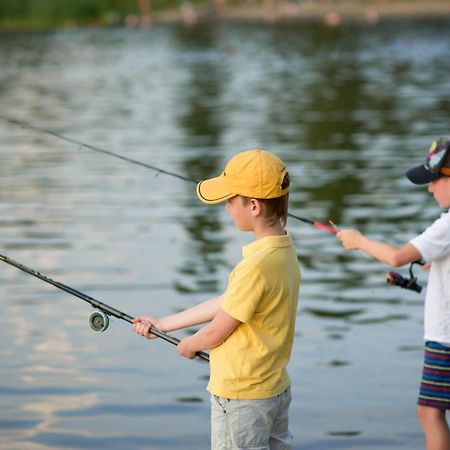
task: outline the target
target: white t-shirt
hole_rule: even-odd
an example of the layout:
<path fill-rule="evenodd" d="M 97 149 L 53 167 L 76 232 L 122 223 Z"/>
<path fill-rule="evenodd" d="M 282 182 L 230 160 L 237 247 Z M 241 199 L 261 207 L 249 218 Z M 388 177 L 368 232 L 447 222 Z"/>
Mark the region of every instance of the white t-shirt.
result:
<path fill-rule="evenodd" d="M 425 261 L 431 263 L 431 269 L 429 275 L 428 285 L 425 302 L 424 328 L 424 339 L 427 341 L 434 341 L 446 345 L 450 345 L 450 211 L 447 211 L 420 235 L 412 239 L 410 243 L 416 247 Z"/>

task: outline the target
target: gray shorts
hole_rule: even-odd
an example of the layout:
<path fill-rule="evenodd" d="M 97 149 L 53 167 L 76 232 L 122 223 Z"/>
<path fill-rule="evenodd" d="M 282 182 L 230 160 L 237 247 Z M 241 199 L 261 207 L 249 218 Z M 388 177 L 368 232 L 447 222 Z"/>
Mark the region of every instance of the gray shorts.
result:
<path fill-rule="evenodd" d="M 288 428 L 288 412 L 291 399 L 290 387 L 281 394 L 273 398 L 258 400 L 233 400 L 211 395 L 211 449 L 216 450 L 236 450 L 240 449 L 265 450 L 286 450 L 291 449 L 292 436 Z"/>

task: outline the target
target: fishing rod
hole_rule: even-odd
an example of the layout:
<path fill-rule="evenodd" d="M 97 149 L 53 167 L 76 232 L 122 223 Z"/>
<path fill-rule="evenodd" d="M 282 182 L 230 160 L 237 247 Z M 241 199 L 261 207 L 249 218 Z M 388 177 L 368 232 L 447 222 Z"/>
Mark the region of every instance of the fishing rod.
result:
<path fill-rule="evenodd" d="M 323 230 L 333 234 L 337 234 L 339 230 L 337 226 L 330 220 L 329 221 L 332 226 L 329 226 L 322 223 L 321 222 L 313 221 L 304 217 L 299 216 L 289 213 L 288 212 L 288 216 L 309 224 L 315 227 Z"/>
<path fill-rule="evenodd" d="M 79 146 L 79 148 L 86 148 L 93 151 L 108 155 L 124 161 L 150 169 L 156 172 L 178 178 L 182 180 L 197 183 L 196 181 L 188 178 L 176 173 L 162 169 L 152 165 L 136 160 L 114 152 L 94 146 L 72 138 L 63 135 L 57 132 L 32 125 L 32 124 L 2 115 L 0 115 L 0 119 L 1 119 L 9 123 L 17 125 L 23 128 L 27 128 L 35 131 L 44 133 Z"/>
<path fill-rule="evenodd" d="M 36 126 L 30 123 L 3 115 L 0 115 L 0 119 L 12 124 L 38 132 L 44 133 L 54 137 L 76 145 L 80 148 L 85 148 L 95 152 L 101 153 L 124 161 L 130 163 L 152 170 L 158 173 L 178 178 L 184 181 L 191 182 L 197 185 L 200 180 L 197 181 L 174 172 L 163 169 L 157 167 L 132 158 L 127 157 L 121 154 L 95 146 L 86 143 L 66 136 L 60 133 L 47 129 Z M 333 234 L 339 232 L 335 226 L 332 227 L 310 219 L 289 213 L 288 216 Z"/>
<path fill-rule="evenodd" d="M 109 327 L 109 315 L 133 324 L 133 317 L 106 304 L 99 301 L 94 298 L 60 282 L 54 280 L 49 277 L 38 272 L 6 256 L 0 254 L 0 260 L 49 284 L 53 286 L 85 301 L 96 309 L 89 317 L 89 322 L 91 329 L 97 332 L 103 332 Z M 176 346 L 180 340 L 161 331 L 151 326 L 149 332 L 166 341 Z M 209 361 L 209 354 L 202 351 L 196 352 L 196 356 L 205 361 Z"/>

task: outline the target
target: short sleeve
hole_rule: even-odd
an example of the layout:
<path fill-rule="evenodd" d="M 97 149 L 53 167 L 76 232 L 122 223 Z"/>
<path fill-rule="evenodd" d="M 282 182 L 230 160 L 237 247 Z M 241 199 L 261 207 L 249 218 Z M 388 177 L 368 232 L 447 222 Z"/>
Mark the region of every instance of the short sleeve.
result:
<path fill-rule="evenodd" d="M 450 217 L 448 213 L 443 215 L 438 219 L 421 234 L 410 241 L 411 244 L 418 249 L 424 259 L 429 262 L 445 257 L 450 254 Z"/>
<path fill-rule="evenodd" d="M 264 290 L 264 285 L 262 277 L 257 268 L 245 261 L 241 261 L 230 274 L 229 280 L 222 307 L 225 312 L 241 322 L 248 322 L 253 316 L 262 298 Z"/>

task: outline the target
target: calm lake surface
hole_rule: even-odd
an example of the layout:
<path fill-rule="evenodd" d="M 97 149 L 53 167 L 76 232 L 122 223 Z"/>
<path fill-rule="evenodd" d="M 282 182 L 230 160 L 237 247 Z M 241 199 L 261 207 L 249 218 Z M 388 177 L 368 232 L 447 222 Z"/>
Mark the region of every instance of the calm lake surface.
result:
<path fill-rule="evenodd" d="M 195 179 L 216 176 L 233 153 L 256 146 L 272 150 L 286 161 L 292 177 L 291 213 L 317 220 L 357 228 L 375 238 L 401 244 L 423 230 L 441 212 L 426 188 L 412 186 L 402 174 L 412 165 L 419 164 L 432 138 L 448 134 L 450 103 L 450 21 L 431 22 L 393 21 L 374 26 L 356 25 L 335 28 L 303 24 L 264 25 L 220 24 L 190 28 L 165 24 L 145 30 L 88 30 L 0 35 L 0 113 Z M 241 257 L 241 247 L 252 239 L 236 230 L 222 206 L 203 206 L 196 198 L 194 184 L 120 161 L 42 133 L 0 120 L 0 252 L 127 313 L 162 315 L 181 310 L 224 290 L 229 272 Z M 92 309 L 87 304 L 1 262 L 0 271 L 0 449 L 207 449 L 209 445 L 209 397 L 206 391 L 208 364 L 178 357 L 173 346 L 160 340 L 151 342 L 131 333 L 128 323 L 114 319 L 105 333 L 93 333 L 87 322 Z M 345 253 L 333 235 L 292 219 L 288 228 L 296 243 L 303 276 L 294 350 L 289 368 L 293 384 L 291 424 L 296 449 L 313 450 L 340 449 L 423 449 L 424 443 L 415 412 L 422 361 L 423 295 L 386 285 L 387 267 L 357 253 Z M 426 285 L 426 274 L 417 269 L 420 284 Z"/>

